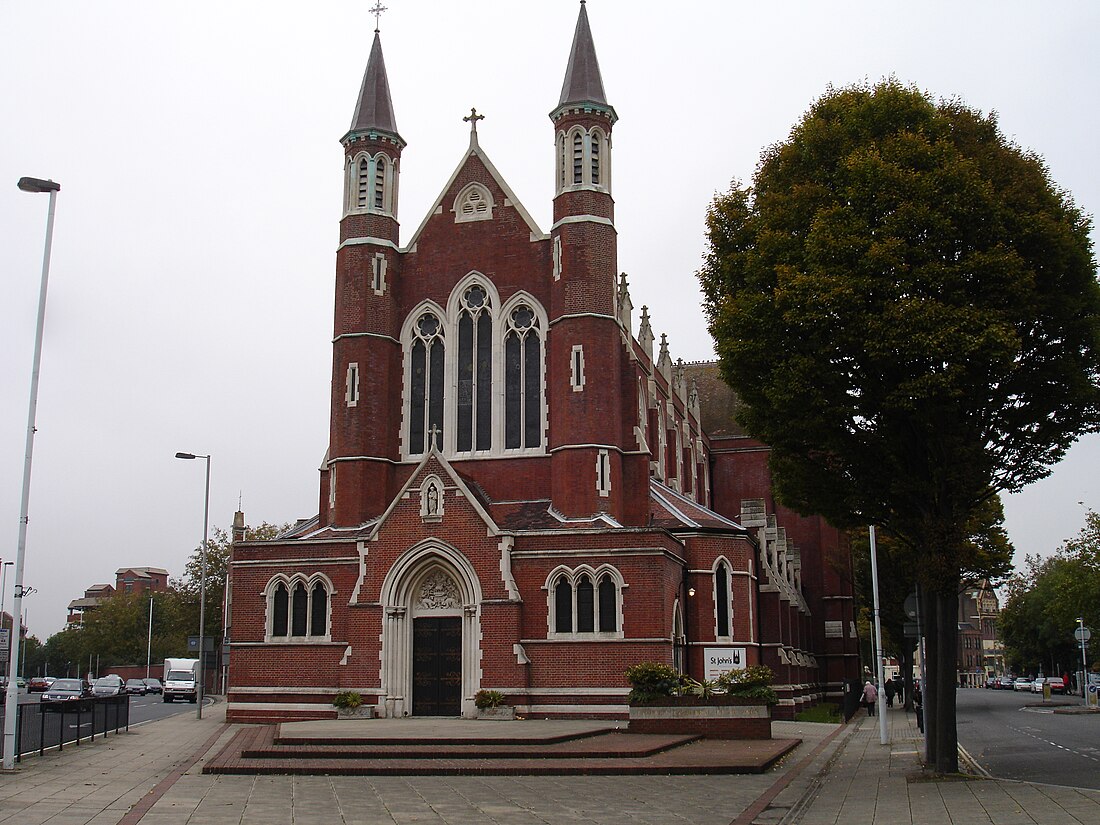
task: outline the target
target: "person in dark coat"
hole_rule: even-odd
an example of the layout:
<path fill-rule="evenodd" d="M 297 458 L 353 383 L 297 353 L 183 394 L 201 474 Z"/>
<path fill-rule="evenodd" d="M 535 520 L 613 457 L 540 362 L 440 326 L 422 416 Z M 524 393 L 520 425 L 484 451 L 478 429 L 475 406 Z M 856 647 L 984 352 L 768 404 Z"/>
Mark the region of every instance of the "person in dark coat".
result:
<path fill-rule="evenodd" d="M 896 689 L 893 679 L 887 679 L 885 683 L 885 689 L 886 703 L 887 707 L 893 707 L 893 701 Z"/>

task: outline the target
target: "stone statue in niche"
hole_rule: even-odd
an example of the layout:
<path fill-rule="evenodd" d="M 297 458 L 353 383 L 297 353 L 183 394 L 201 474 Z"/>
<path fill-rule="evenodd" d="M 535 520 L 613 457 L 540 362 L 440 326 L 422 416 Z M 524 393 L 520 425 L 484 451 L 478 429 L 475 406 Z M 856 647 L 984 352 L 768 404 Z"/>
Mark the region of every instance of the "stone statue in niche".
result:
<path fill-rule="evenodd" d="M 426 515 L 431 516 L 437 516 L 439 513 L 439 492 L 437 486 L 433 483 L 428 485 L 426 494 L 427 498 L 426 507 Z"/>
<path fill-rule="evenodd" d="M 451 609 L 461 607 L 461 602 L 458 587 L 455 581 L 443 571 L 438 569 L 431 572 L 420 585 L 418 606 L 425 609 Z"/>

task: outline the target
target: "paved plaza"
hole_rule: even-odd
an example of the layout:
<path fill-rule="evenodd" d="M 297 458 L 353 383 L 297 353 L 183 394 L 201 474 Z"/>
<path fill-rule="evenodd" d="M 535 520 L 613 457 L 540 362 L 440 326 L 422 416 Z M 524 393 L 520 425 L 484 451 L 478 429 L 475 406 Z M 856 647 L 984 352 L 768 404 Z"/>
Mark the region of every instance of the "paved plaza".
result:
<path fill-rule="evenodd" d="M 803 738 L 803 744 L 765 774 L 730 776 L 466 776 L 444 777 L 249 776 L 204 775 L 201 766 L 227 743 L 238 727 L 224 723 L 224 703 L 208 708 L 200 722 L 190 713 L 143 725 L 104 740 L 24 760 L 12 774 L 0 775 L 0 821 L 30 825 L 225 825 L 403 825 L 407 823 L 533 825 L 652 823 L 691 823 L 695 825 L 761 825 L 841 823 L 930 823 L 1012 823 L 1094 823 L 1100 820 L 1100 792 L 976 778 L 929 782 L 920 772 L 917 735 L 912 717 L 897 709 L 889 711 L 892 745 L 880 746 L 876 719 L 859 716 L 846 726 L 776 722 L 775 736 Z"/>

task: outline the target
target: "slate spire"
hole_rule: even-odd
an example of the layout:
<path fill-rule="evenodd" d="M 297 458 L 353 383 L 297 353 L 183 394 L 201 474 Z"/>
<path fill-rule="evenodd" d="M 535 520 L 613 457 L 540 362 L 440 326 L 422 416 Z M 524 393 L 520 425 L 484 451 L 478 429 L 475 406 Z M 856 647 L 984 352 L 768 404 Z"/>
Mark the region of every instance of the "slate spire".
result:
<path fill-rule="evenodd" d="M 558 108 L 573 104 L 588 104 L 604 109 L 610 109 L 605 94 L 585 4 L 582 0 L 576 28 L 567 66 Z"/>
<path fill-rule="evenodd" d="M 395 137 L 403 144 L 397 129 L 380 39 L 379 31 L 375 31 L 373 43 L 365 71 L 360 92 L 347 137 L 369 133 L 382 133 Z"/>

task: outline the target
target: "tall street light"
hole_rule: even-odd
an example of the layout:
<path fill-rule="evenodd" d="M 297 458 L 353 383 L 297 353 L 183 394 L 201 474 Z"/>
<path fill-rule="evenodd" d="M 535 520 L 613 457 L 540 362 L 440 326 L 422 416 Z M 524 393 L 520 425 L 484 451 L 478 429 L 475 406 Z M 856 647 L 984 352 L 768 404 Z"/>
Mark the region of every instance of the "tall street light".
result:
<path fill-rule="evenodd" d="M 210 481 L 210 470 L 211 456 L 181 452 L 177 452 L 174 457 L 187 460 L 204 459 L 206 463 L 203 539 L 200 554 L 201 563 L 200 592 L 199 647 L 198 683 L 196 687 L 197 697 L 197 719 L 201 720 L 204 691 L 205 670 L 204 666 L 205 652 L 204 648 L 205 626 L 205 603 L 206 559 L 208 540 L 208 524 Z"/>
<path fill-rule="evenodd" d="M 7 567 L 15 565 L 13 561 L 7 561 L 0 565 L 0 596 L 0 635 L 2 635 L 2 631 L 4 627 L 4 620 L 3 622 L 6 588 L 6 581 Z M 5 645 L 1 654 L 6 657 L 8 651 Z M 7 663 L 5 658 L 4 665 L 4 674 L 6 677 Z M 10 645 L 10 636 L 8 642 Z M 9 626 L 13 626 L 12 622 Z"/>
<path fill-rule="evenodd" d="M 32 193 L 49 193 L 49 202 L 32 367 L 31 384 L 25 454 L 14 586 L 12 616 L 22 616 L 23 578 L 29 506 L 30 484 L 39 379 L 49 268 L 51 255 L 56 198 L 61 185 L 52 181 L 23 176 L 16 184 L 20 190 Z M 16 720 L 18 705 L 19 634 L 12 632 L 5 706 L 2 766 L 4 770 L 15 770 Z"/>

